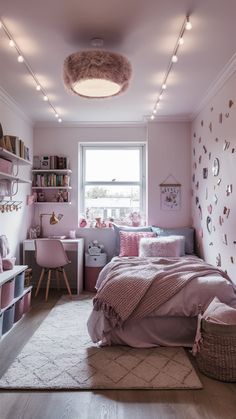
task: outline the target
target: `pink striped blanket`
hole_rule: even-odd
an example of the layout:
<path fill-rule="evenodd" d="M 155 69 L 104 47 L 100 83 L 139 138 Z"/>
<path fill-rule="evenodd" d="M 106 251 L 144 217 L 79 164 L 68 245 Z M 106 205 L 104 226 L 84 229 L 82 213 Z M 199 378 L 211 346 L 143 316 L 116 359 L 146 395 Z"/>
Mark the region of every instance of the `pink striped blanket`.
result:
<path fill-rule="evenodd" d="M 176 294 L 190 281 L 194 278 L 213 274 L 229 279 L 226 273 L 215 267 L 194 256 L 191 256 L 178 258 L 142 258 L 138 257 L 128 258 L 123 258 L 115 257 L 105 268 L 105 277 L 101 284 L 93 301 L 95 311 L 102 310 L 112 326 L 121 326 L 125 321 L 133 319 L 137 320 L 146 317 Z"/>

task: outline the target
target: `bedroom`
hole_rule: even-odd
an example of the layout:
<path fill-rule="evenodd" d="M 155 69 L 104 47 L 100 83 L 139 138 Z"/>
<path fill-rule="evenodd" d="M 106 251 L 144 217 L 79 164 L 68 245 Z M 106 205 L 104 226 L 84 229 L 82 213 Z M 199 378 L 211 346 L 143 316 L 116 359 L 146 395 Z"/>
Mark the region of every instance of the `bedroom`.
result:
<path fill-rule="evenodd" d="M 45 234 L 67 235 L 70 230 L 76 230 L 77 237 L 85 237 L 85 247 L 93 239 L 101 240 L 110 258 L 114 248 L 114 231 L 110 229 L 89 229 L 77 228 L 81 205 L 78 185 L 79 165 L 78 143 L 144 143 L 147 149 L 146 198 L 146 224 L 167 227 L 194 226 L 198 253 L 209 263 L 220 266 L 234 279 L 235 269 L 235 187 L 234 182 L 235 136 L 235 31 L 234 19 L 236 11 L 235 2 L 229 0 L 226 7 L 219 1 L 127 1 L 123 7 L 115 1 L 87 2 L 48 2 L 46 6 L 24 0 L 20 5 L 15 1 L 2 2 L 0 16 L 41 83 L 51 102 L 62 118 L 61 124 L 56 121 L 51 108 L 38 94 L 24 64 L 18 63 L 16 52 L 8 47 L 8 40 L 1 29 L 0 76 L 1 83 L 0 120 L 4 134 L 20 136 L 29 148 L 31 161 L 34 155 L 65 155 L 69 157 L 72 171 L 71 205 L 61 207 L 49 205 L 44 207 L 42 213 L 63 212 L 63 219 L 53 227 L 44 216 L 43 223 Z M 192 417 L 207 416 L 233 417 L 233 386 L 205 380 L 207 389 L 193 395 L 186 392 L 154 393 L 117 392 L 98 396 L 86 393 L 68 395 L 75 416 L 79 408 L 78 404 L 94 403 L 94 409 L 102 408 L 101 417 L 143 416 L 152 418 L 162 414 L 170 417 L 167 404 L 176 409 L 176 417 L 184 417 L 186 403 L 193 407 Z M 104 48 L 125 55 L 131 62 L 133 74 L 127 91 L 113 99 L 89 100 L 70 95 L 64 88 L 62 77 L 63 59 L 76 51 L 90 48 L 89 41 L 95 37 L 104 37 Z M 26 238 L 30 227 L 39 223 L 39 207 L 26 204 L 26 196 L 32 194 L 30 185 L 21 184 L 16 199 L 22 202 L 21 210 L 1 213 L 1 233 L 8 237 L 12 256 L 17 257 L 17 263 L 22 263 L 22 243 Z M 12 417 L 12 405 L 21 412 L 28 400 L 32 411 L 38 412 L 39 405 L 47 400 L 49 407 L 44 417 L 53 417 L 52 409 L 58 404 L 63 412 L 66 395 L 55 393 L 32 394 L 28 392 L 20 396 L 16 393 L 1 394 L 1 399 L 6 405 L 3 417 Z M 150 120 L 165 75 L 186 14 L 191 16 L 192 30 L 185 34 L 185 42 L 179 50 L 178 61 L 171 69 L 169 82 L 156 117 Z M 160 185 L 171 174 L 181 185 L 181 208 L 177 211 L 162 211 L 160 203 Z M 8 366 L 30 336 L 22 321 L 22 337 L 17 335 L 18 327 L 8 337 L 16 351 L 4 358 Z M 226 395 L 214 408 L 215 398 L 208 398 L 210 393 Z M 212 169 L 216 157 L 219 161 L 219 175 L 213 176 Z M 30 178 L 30 167 L 19 168 L 26 179 Z M 84 406 L 84 417 L 92 417 L 88 407 Z M 57 406 L 55 417 L 64 416 Z M 207 411 L 197 410 L 201 403 Z M 0 345 L 7 347 L 5 337 Z M 121 411 L 117 413 L 119 397 Z M 23 414 L 30 418 L 30 410 Z M 40 317 L 39 313 L 35 318 L 36 324 Z"/>

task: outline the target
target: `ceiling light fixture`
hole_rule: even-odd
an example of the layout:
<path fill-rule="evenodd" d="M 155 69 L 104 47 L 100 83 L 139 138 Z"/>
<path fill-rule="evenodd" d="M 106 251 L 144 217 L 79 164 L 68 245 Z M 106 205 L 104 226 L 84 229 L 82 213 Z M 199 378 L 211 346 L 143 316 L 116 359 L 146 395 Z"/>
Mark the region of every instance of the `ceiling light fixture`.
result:
<path fill-rule="evenodd" d="M 192 29 L 192 25 L 189 19 L 189 16 L 186 16 L 185 18 L 182 26 L 175 46 L 169 63 L 167 71 L 164 77 L 158 97 L 154 105 L 152 113 L 150 117 L 151 120 L 154 120 L 157 112 L 157 108 L 159 107 L 160 103 L 159 103 L 163 96 L 164 91 L 166 90 L 167 84 L 167 80 L 168 78 L 173 65 L 178 62 L 178 55 L 177 55 L 179 47 L 184 44 L 184 39 L 183 37 L 186 30 L 188 30 L 188 31 Z"/>
<path fill-rule="evenodd" d="M 122 55 L 100 49 L 94 49 L 73 53 L 67 57 L 64 62 L 63 72 L 64 82 L 67 89 L 80 96 L 87 98 L 105 98 L 117 95 L 125 91 L 128 87 L 132 71 L 130 62 Z M 96 38 L 96 44 L 92 41 L 92 45 L 99 45 L 98 42 L 99 38 Z"/>
<path fill-rule="evenodd" d="M 44 89 L 40 83 L 39 82 L 36 76 L 28 62 L 22 53 L 19 47 L 16 43 L 8 29 L 5 24 L 1 21 L 0 22 L 0 29 L 4 31 L 5 34 L 9 41 L 9 45 L 11 48 L 15 48 L 15 49 L 17 53 L 17 59 L 19 63 L 24 63 L 25 66 L 28 72 L 34 80 L 36 88 L 37 91 L 42 93 L 43 97 L 44 100 L 48 103 L 50 107 L 53 111 L 55 115 L 58 115 L 57 118 L 60 116 L 58 114 L 55 108 L 49 99 Z M 62 122 L 62 120 L 60 117 L 60 121 L 58 122 Z"/>

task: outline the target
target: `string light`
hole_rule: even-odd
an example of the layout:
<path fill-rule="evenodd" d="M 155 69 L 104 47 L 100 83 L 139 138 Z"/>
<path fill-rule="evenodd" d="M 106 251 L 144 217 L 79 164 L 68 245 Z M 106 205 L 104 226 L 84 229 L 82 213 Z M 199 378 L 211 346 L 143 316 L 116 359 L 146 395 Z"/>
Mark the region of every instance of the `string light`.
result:
<path fill-rule="evenodd" d="M 11 48 L 15 48 L 17 55 L 17 61 L 20 63 L 24 63 L 25 66 L 28 72 L 34 80 L 35 84 L 36 91 L 40 92 L 43 96 L 43 100 L 48 103 L 48 104 L 51 108 L 52 109 L 55 116 L 60 123 L 62 122 L 62 118 L 60 118 L 58 113 L 53 105 L 49 99 L 44 89 L 38 80 L 30 65 L 22 53 L 19 47 L 16 43 L 8 29 L 5 24 L 1 21 L 0 22 L 0 27 L 4 32 L 9 41 L 9 45 Z"/>
<path fill-rule="evenodd" d="M 167 84 L 167 80 L 171 71 L 172 67 L 178 60 L 178 50 L 180 46 L 184 44 L 184 37 L 185 30 L 189 30 L 188 31 L 192 29 L 192 25 L 189 19 L 189 16 L 186 16 L 183 23 L 174 49 L 168 66 L 167 71 L 163 80 L 159 94 L 157 99 L 154 105 L 153 111 L 150 117 L 151 120 L 154 120 L 157 112 L 157 109 L 160 105 L 160 100 L 162 99 L 164 91 L 166 90 Z"/>

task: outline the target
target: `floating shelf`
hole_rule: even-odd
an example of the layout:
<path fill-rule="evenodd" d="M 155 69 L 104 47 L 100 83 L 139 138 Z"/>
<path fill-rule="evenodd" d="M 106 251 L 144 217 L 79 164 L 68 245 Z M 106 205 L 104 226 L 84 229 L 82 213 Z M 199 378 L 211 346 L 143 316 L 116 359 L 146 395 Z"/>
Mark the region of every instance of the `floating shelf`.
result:
<path fill-rule="evenodd" d="M 70 169 L 34 169 L 33 168 L 32 173 L 50 173 L 67 174 L 71 174 L 72 172 L 72 170 Z"/>
<path fill-rule="evenodd" d="M 43 188 L 43 190 L 58 189 L 71 190 L 72 188 L 73 187 L 63 186 L 52 186 L 48 187 L 44 186 L 38 187 L 32 186 L 32 189 L 38 190 L 42 190 Z"/>
<path fill-rule="evenodd" d="M 11 160 L 14 164 L 23 165 L 32 165 L 32 163 L 28 160 L 26 160 L 16 155 L 1 147 L 0 148 L 0 156 L 7 159 Z"/>
<path fill-rule="evenodd" d="M 55 205 L 53 204 L 66 205 L 71 205 L 71 201 L 67 202 L 48 201 L 40 202 L 37 201 L 33 203 L 36 205 L 40 205 L 51 204 Z"/>
<path fill-rule="evenodd" d="M 19 183 L 25 183 L 30 184 L 33 183 L 29 180 L 25 180 L 20 178 L 16 176 L 11 175 L 4 172 L 0 172 L 0 179 L 8 180 L 13 181 L 15 181 Z"/>

